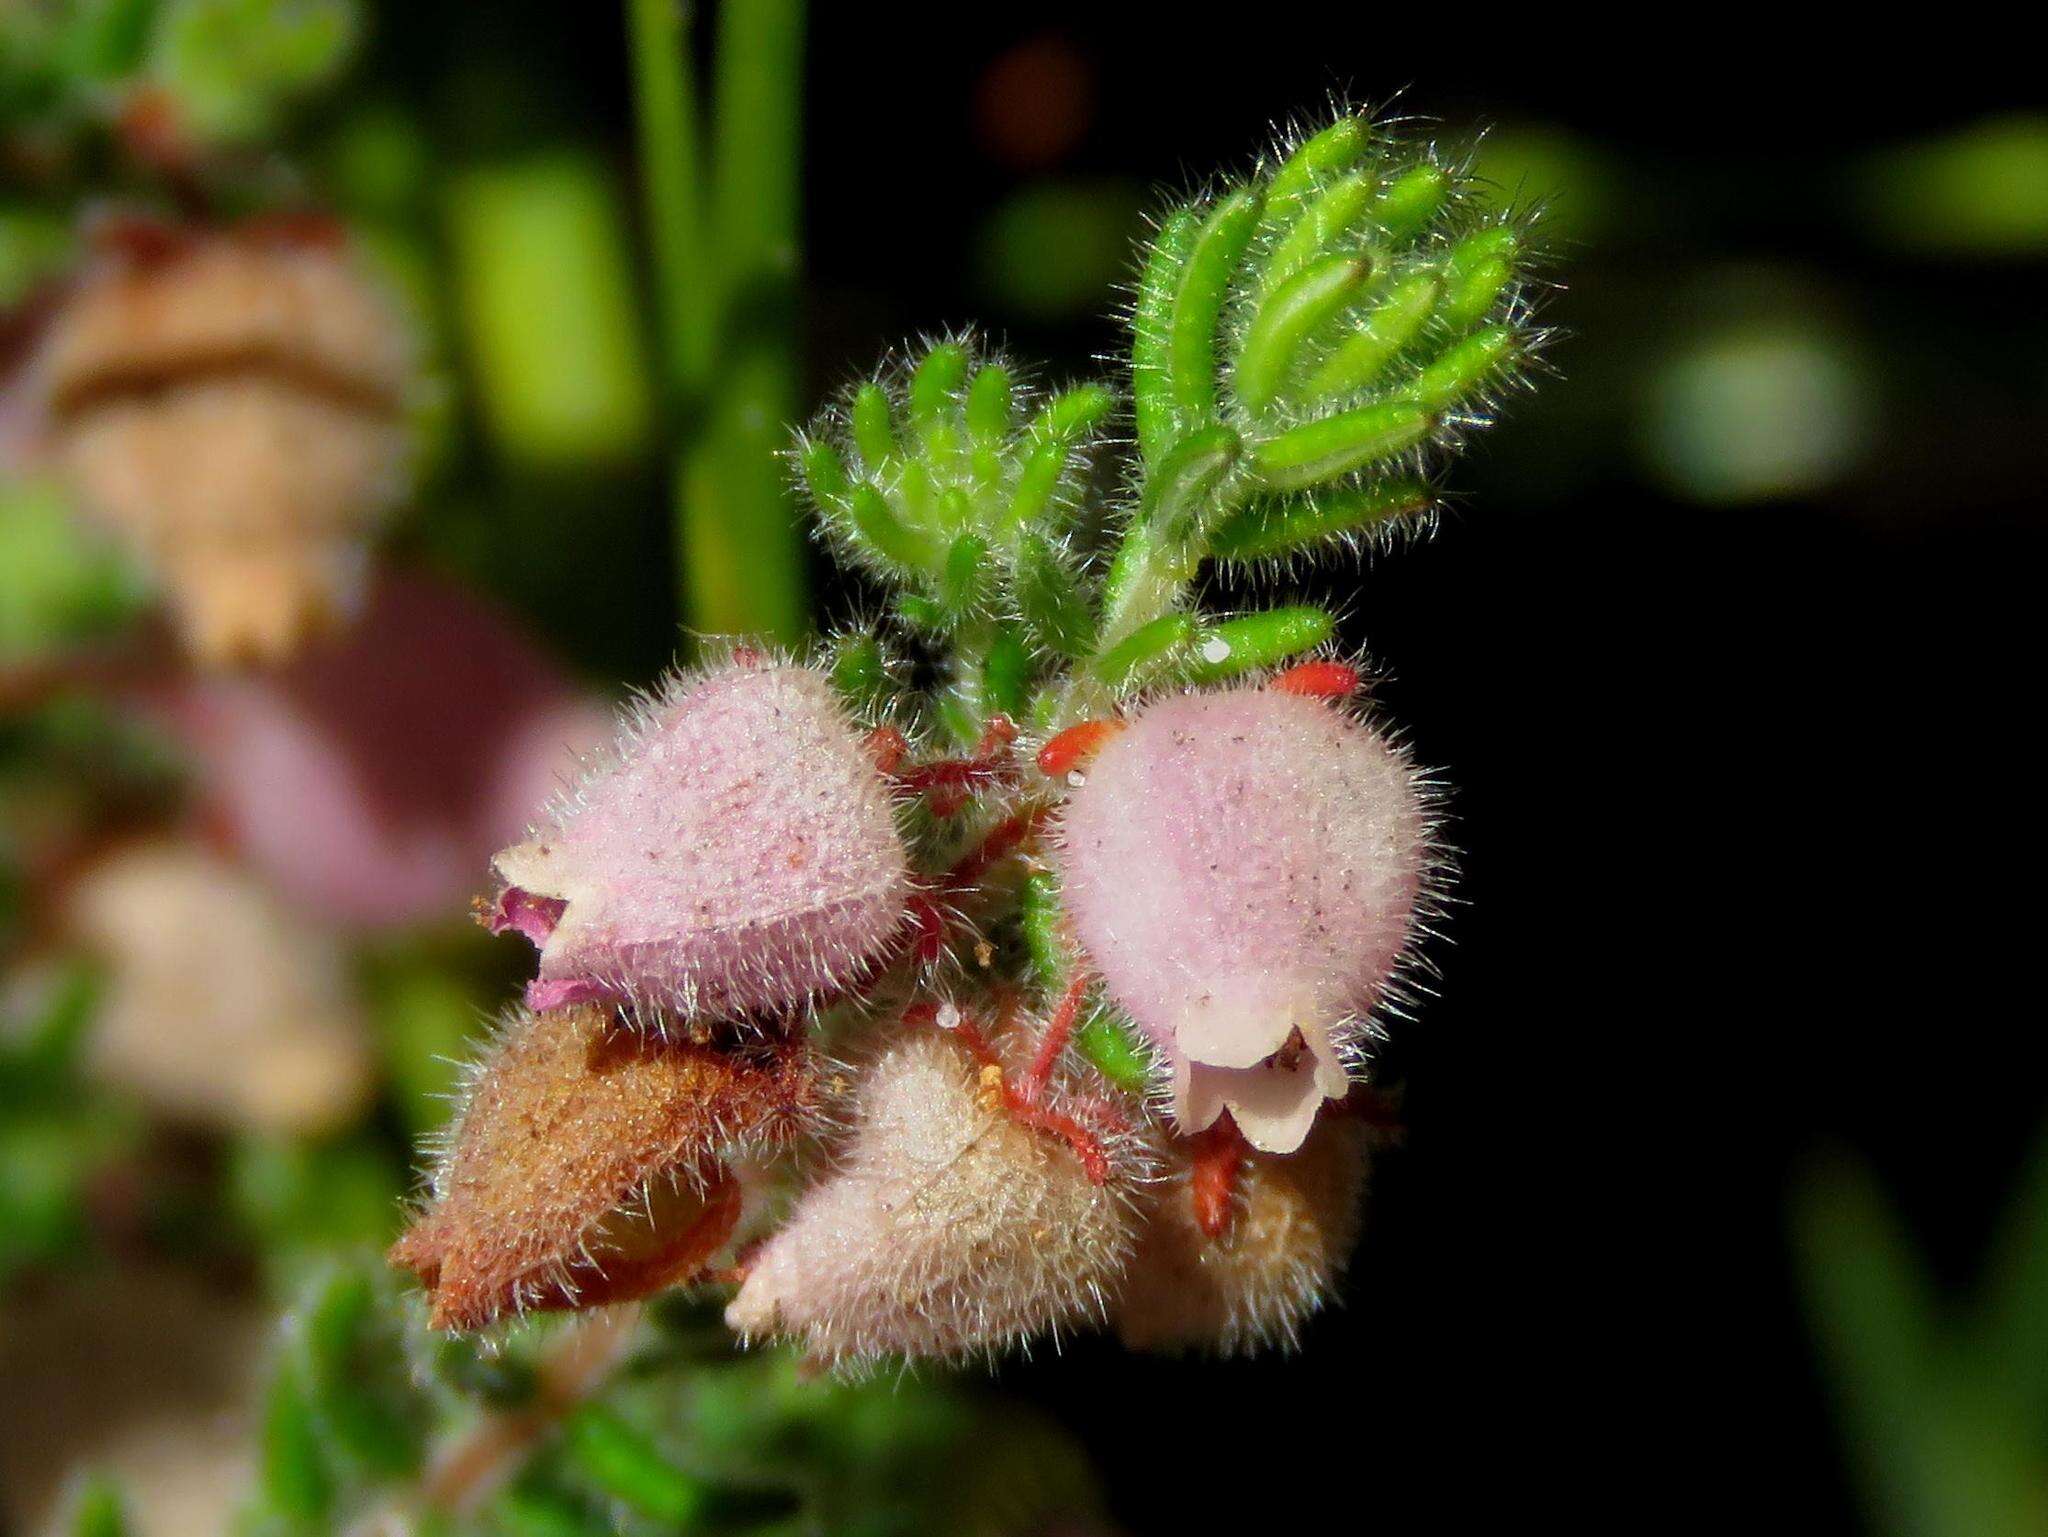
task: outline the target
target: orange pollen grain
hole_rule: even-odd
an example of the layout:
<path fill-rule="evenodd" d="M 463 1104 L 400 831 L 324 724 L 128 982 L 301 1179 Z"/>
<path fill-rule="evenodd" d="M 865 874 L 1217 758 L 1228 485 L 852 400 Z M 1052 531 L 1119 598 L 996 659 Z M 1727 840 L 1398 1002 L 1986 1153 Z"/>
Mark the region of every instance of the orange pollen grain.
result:
<path fill-rule="evenodd" d="M 1347 697 L 1357 691 L 1362 681 L 1362 674 L 1358 668 L 1344 663 L 1328 661 L 1304 663 L 1284 671 L 1274 677 L 1267 686 L 1275 692 L 1332 699 Z"/>
<path fill-rule="evenodd" d="M 1036 760 L 1041 773 L 1052 778 L 1061 778 L 1093 757 L 1110 738 L 1125 728 L 1125 721 L 1111 718 L 1082 722 L 1059 733 L 1041 747 Z"/>

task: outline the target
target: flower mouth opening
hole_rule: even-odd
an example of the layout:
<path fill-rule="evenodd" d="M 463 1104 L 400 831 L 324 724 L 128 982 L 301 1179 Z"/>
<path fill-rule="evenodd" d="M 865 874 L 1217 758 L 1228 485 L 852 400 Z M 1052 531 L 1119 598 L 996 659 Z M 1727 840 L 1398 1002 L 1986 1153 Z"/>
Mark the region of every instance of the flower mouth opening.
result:
<path fill-rule="evenodd" d="M 1349 1089 L 1349 1078 L 1327 1031 L 1296 1025 L 1290 1027 L 1278 1046 L 1251 1062 L 1206 1060 L 1194 1055 L 1182 1055 L 1176 1067 L 1174 1089 L 1175 1117 L 1184 1135 L 1203 1132 L 1228 1111 L 1251 1146 L 1268 1153 L 1290 1153 L 1302 1146 L 1324 1100 L 1342 1098 Z"/>
<path fill-rule="evenodd" d="M 559 925 L 568 904 L 565 898 L 539 896 L 515 884 L 505 888 L 484 919 L 485 925 L 493 935 L 515 932 L 526 938 L 537 948 L 543 947 Z"/>

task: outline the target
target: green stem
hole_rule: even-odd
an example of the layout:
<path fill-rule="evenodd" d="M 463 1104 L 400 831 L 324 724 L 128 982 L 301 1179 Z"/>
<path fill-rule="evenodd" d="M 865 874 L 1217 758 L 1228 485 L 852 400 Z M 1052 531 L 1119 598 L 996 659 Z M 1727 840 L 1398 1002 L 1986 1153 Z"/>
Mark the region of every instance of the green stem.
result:
<path fill-rule="evenodd" d="M 796 292 L 804 9 L 802 0 L 753 0 L 721 7 L 717 40 L 715 134 L 709 168 L 698 148 L 697 96 L 689 49 L 690 11 L 677 0 L 629 0 L 629 21 L 647 205 L 664 327 L 664 363 L 682 436 L 675 481 L 676 554 L 684 622 L 695 630 L 794 641 L 806 627 L 802 537 L 778 452 L 796 404 Z"/>
<path fill-rule="evenodd" d="M 645 212 L 652 255 L 662 358 L 672 403 L 692 400 L 704 390 L 710 371 L 717 313 L 714 271 L 703 211 L 703 163 L 695 73 L 689 34 L 690 15 L 682 0 L 628 0 L 628 20 Z"/>
<path fill-rule="evenodd" d="M 1235 433 L 1221 426 L 1198 430 L 1177 442 L 1148 474 L 1139 509 L 1113 560 L 1105 586 L 1104 613 L 1095 652 L 1098 657 L 1170 610 L 1206 556 L 1209 533 L 1235 507 L 1237 497 L 1227 480 L 1243 449 Z"/>

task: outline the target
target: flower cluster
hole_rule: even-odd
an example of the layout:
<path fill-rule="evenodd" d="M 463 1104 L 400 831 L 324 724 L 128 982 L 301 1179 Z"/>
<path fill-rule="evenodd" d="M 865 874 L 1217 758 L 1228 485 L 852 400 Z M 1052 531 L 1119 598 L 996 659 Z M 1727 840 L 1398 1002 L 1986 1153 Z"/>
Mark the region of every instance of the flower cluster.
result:
<path fill-rule="evenodd" d="M 1033 1338 L 1107 1324 L 1133 1347 L 1235 1351 L 1291 1340 L 1332 1289 L 1356 1234 L 1373 1128 L 1367 1051 L 1416 964 L 1443 876 L 1432 784 L 1361 700 L 1365 672 L 1333 651 L 1333 617 L 1305 604 L 1218 616 L 1192 596 L 1207 563 L 1268 567 L 1427 515 L 1440 454 L 1479 423 L 1532 357 L 1524 221 L 1488 209 L 1457 165 L 1347 115 L 1162 220 L 1134 294 L 1125 475 L 1113 475 L 1120 392 L 1098 383 L 1045 393 L 970 338 L 946 338 L 852 391 L 791 452 L 828 541 L 889 592 L 887 620 L 792 659 L 743 643 L 639 703 L 623 736 L 496 866 L 501 885 L 480 916 L 536 946 L 539 974 L 475 1074 L 417 1220 L 392 1254 L 426 1283 L 437 1323 L 472 1329 L 519 1310 L 592 1306 L 687 1282 L 733 1287 L 726 1321 L 746 1339 L 792 1338 L 828 1365 L 985 1356 Z"/>

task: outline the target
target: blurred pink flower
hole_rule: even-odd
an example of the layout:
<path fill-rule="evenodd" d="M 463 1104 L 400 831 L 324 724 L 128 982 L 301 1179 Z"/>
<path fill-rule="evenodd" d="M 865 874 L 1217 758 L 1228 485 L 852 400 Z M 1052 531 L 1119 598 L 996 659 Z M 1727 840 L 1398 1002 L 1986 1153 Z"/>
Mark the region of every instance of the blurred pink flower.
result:
<path fill-rule="evenodd" d="M 610 734 L 610 712 L 577 691 L 562 670 L 504 615 L 450 584 L 416 574 L 387 573 L 377 581 L 362 617 L 345 635 L 317 644 L 277 672 L 183 679 L 155 691 L 149 702 L 195 759 L 202 812 L 212 829 L 288 898 L 335 921 L 359 928 L 391 928 L 454 917 L 483 886 L 491 853 L 520 836 L 537 809 L 576 769 L 575 754 L 599 746 Z"/>

